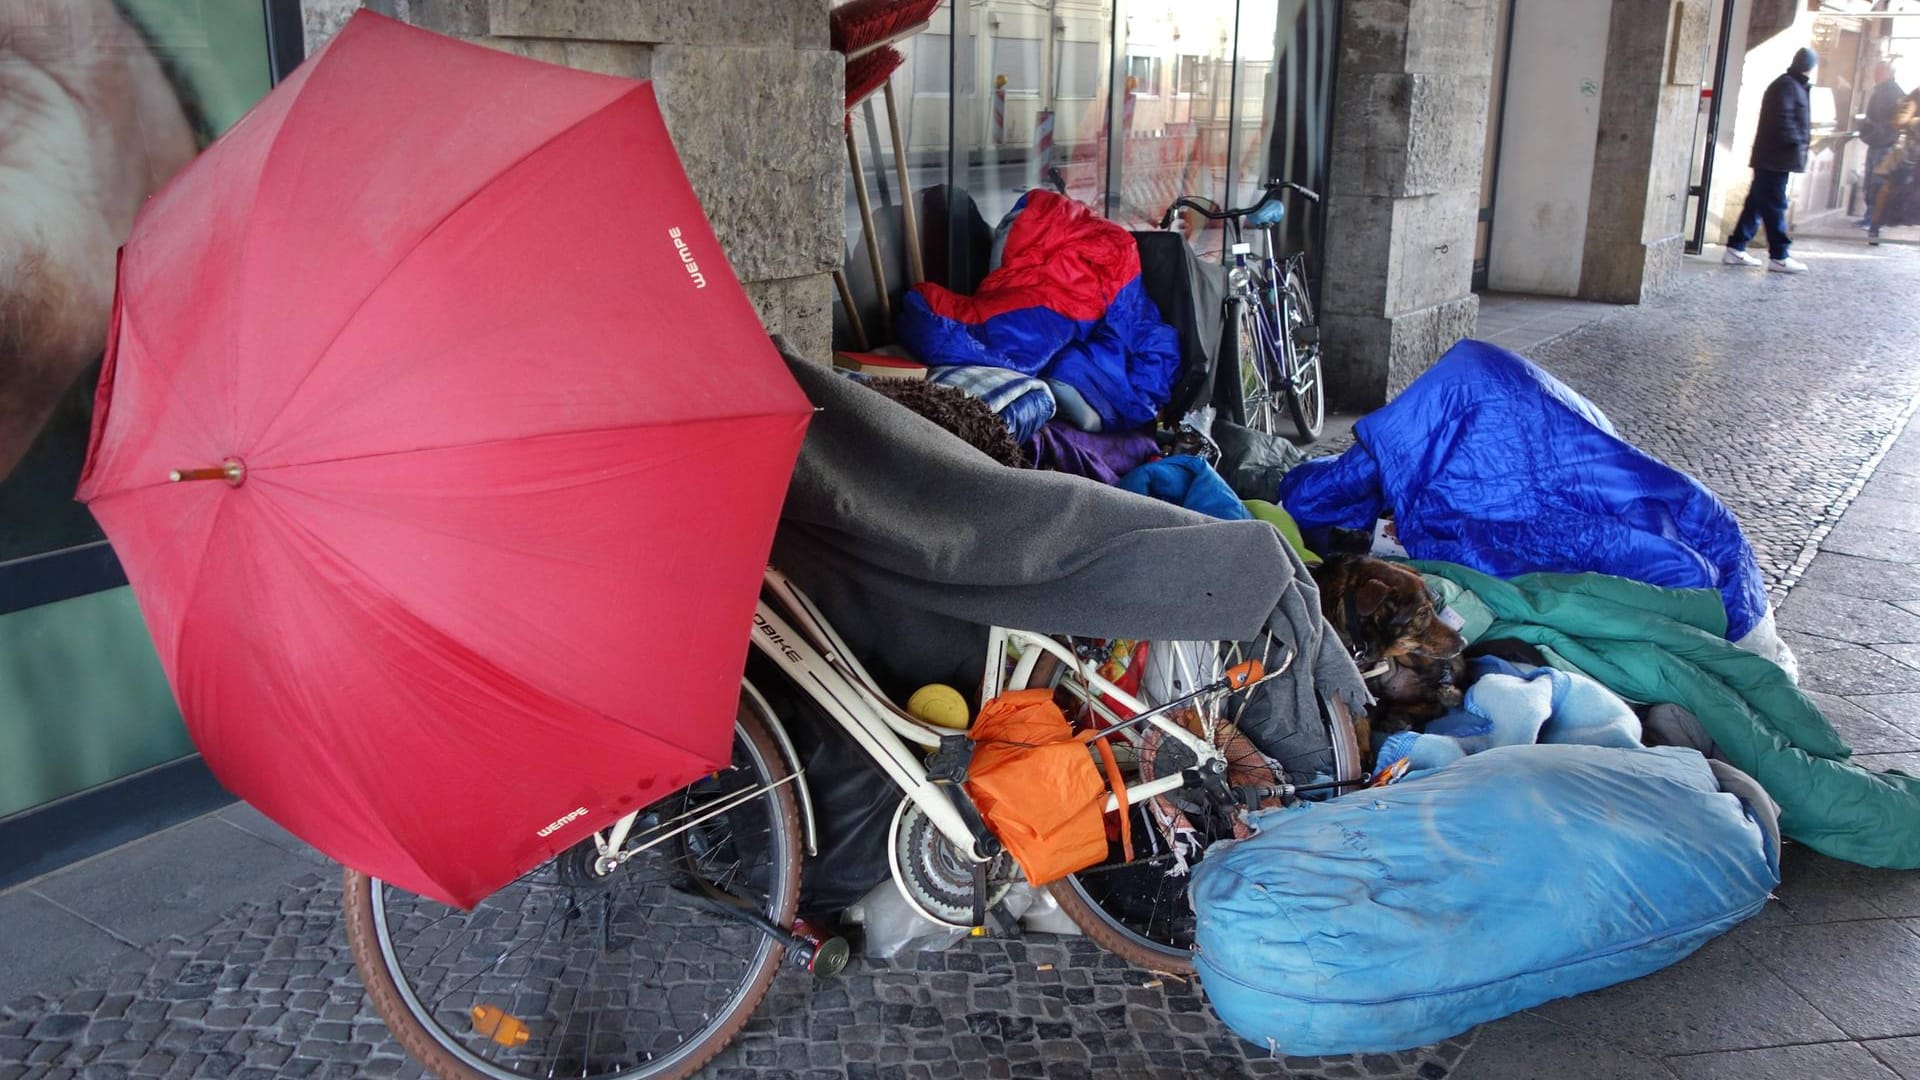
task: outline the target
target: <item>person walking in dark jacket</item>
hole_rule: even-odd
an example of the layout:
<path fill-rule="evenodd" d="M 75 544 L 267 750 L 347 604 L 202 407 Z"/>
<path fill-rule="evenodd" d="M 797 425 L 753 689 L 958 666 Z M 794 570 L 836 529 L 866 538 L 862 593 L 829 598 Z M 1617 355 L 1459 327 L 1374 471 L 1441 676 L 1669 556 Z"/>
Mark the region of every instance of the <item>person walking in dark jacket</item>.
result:
<path fill-rule="evenodd" d="M 1870 227 L 1876 193 L 1885 179 L 1879 175 L 1883 162 L 1900 134 L 1894 120 L 1906 93 L 1898 84 L 1892 64 L 1882 61 L 1875 65 L 1875 86 L 1870 95 L 1858 136 L 1867 148 L 1864 183 L 1864 192 L 1867 215 L 1860 223 Z"/>
<path fill-rule="evenodd" d="M 1786 228 L 1787 189 L 1790 173 L 1805 172 L 1811 133 L 1809 94 L 1810 74 L 1817 64 L 1817 55 L 1811 48 L 1798 49 L 1787 72 L 1774 80 L 1766 90 L 1750 159 L 1754 177 L 1738 220 L 1725 245 L 1724 264 L 1760 267 L 1762 261 L 1746 253 L 1747 246 L 1763 224 L 1767 233 L 1770 258 L 1766 264 L 1770 271 L 1796 274 L 1806 272 L 1807 265 L 1790 257 L 1790 240 Z"/>

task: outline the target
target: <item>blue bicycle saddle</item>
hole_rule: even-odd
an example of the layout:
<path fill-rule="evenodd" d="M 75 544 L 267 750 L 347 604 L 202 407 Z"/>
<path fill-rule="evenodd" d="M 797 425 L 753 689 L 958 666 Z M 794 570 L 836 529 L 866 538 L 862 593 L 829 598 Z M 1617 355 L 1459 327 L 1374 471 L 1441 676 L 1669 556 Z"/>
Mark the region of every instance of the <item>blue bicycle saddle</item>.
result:
<path fill-rule="evenodd" d="M 1277 199 L 1269 201 L 1249 215 L 1247 219 L 1250 224 L 1263 227 L 1280 225 L 1285 215 L 1285 205 Z"/>

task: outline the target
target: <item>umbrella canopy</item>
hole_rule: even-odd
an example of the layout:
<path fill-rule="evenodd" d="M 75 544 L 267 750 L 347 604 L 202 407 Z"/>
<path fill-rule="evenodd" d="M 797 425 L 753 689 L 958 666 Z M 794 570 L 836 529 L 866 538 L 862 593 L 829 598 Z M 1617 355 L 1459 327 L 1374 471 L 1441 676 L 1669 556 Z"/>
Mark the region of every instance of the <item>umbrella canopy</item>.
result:
<path fill-rule="evenodd" d="M 335 860 L 464 907 L 596 828 L 726 762 L 759 576 L 810 407 L 768 341 L 681 171 L 649 85 L 514 58 L 362 13 L 145 207 L 124 250 L 82 489 L 124 565 L 193 738 L 222 783 Z"/>

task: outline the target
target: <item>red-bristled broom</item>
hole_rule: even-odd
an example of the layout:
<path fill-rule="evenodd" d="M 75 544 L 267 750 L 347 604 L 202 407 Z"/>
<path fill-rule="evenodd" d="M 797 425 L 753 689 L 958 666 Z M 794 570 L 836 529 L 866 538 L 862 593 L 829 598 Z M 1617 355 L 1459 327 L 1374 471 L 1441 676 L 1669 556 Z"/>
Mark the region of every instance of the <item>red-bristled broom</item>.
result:
<path fill-rule="evenodd" d="M 853 0 L 830 11 L 830 39 L 832 47 L 847 58 L 847 103 L 849 111 L 877 90 L 884 90 L 899 189 L 911 284 L 926 280 L 914 195 L 905 158 L 904 134 L 891 77 L 905 60 L 891 45 L 926 29 L 941 0 Z M 849 118 L 847 128 L 849 156 L 855 179 L 855 191 L 868 237 L 868 250 L 884 312 L 889 302 L 860 160 Z"/>
<path fill-rule="evenodd" d="M 884 85 L 889 86 L 893 73 L 905 62 L 902 54 L 890 47 L 880 47 L 848 60 L 846 70 L 846 114 L 843 118 L 843 126 L 857 205 L 861 216 L 865 243 L 874 284 L 880 301 L 882 331 L 890 331 L 890 296 L 856 134 L 852 126 L 852 110 Z M 853 304 L 850 289 L 843 282 L 837 282 L 857 340 L 866 338 Z"/>

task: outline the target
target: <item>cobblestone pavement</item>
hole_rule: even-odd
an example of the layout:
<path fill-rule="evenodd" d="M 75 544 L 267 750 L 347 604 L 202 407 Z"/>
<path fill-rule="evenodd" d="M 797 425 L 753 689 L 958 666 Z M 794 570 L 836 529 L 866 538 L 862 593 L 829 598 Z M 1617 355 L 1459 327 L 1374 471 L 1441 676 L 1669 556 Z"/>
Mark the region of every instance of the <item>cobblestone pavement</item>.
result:
<path fill-rule="evenodd" d="M 1816 534 L 1830 525 L 1864 467 L 1907 413 L 1920 386 L 1915 344 L 1920 342 L 1920 259 L 1910 250 L 1810 242 L 1794 249 L 1814 270 L 1799 277 L 1720 266 L 1718 247 L 1688 264 L 1678 295 L 1655 304 L 1620 311 L 1537 352 L 1533 358 L 1603 408 L 1624 438 L 1703 480 L 1731 506 L 1753 544 L 1771 586 L 1791 585 Z"/>
<path fill-rule="evenodd" d="M 873 1080 L 884 1078 L 1289 1076 L 1288 1063 L 1229 1035 L 1210 1014 L 1196 985 L 1133 969 L 1084 940 L 1034 935 L 1024 940 L 970 940 L 947 952 L 913 954 L 892 962 L 858 960 L 836 981 L 819 985 L 799 972 L 783 973 L 747 1030 L 707 1071 L 718 1080 L 774 1078 Z M 125 955 L 69 986 L 20 999 L 0 1010 L 0 1078 L 215 1077 L 419 1077 L 423 1072 L 403 1055 L 362 995 L 341 928 L 339 876 L 315 872 L 297 880 L 270 899 L 237 907 L 207 933 L 175 937 Z M 1460 1039 L 1417 1052 L 1314 1060 L 1311 1074 L 1327 1077 L 1445 1077 L 1467 1046 Z"/>
<path fill-rule="evenodd" d="M 1623 986 L 1548 1004 L 1436 1046 L 1398 1054 L 1335 1059 L 1275 1059 L 1221 1029 L 1196 986 L 1130 969 L 1078 939 L 983 940 L 890 963 L 858 961 L 833 984 L 784 975 L 747 1031 L 709 1070 L 716 1078 L 816 1078 L 1301 1076 L 1495 1080 L 1834 1076 L 1916 1080 L 1920 1069 L 1920 875 L 1870 871 L 1824 859 L 1791 847 L 1779 903 L 1675 967 Z M 1688 271 L 1679 297 L 1617 313 L 1538 350 L 1540 361 L 1604 407 L 1625 436 L 1701 477 L 1735 506 L 1781 591 L 1799 579 L 1781 610 L 1782 627 L 1801 655 L 1807 686 L 1869 767 L 1920 768 L 1920 427 L 1908 432 L 1861 487 L 1920 387 L 1920 313 L 1875 297 L 1920 297 L 1920 251 L 1801 245 L 1814 273 L 1799 280 L 1705 266 Z M 124 950 L 107 963 L 81 961 L 0 1010 L 0 1077 L 418 1077 L 363 1000 L 340 929 L 338 877 L 314 863 L 233 903 L 210 928 L 167 934 L 114 933 Z M 84 866 L 26 888 L 76 911 L 86 905 L 60 885 Z M 196 892 L 158 883 L 140 902 L 162 909 Z M 32 929 L 9 920 L 6 936 Z"/>

